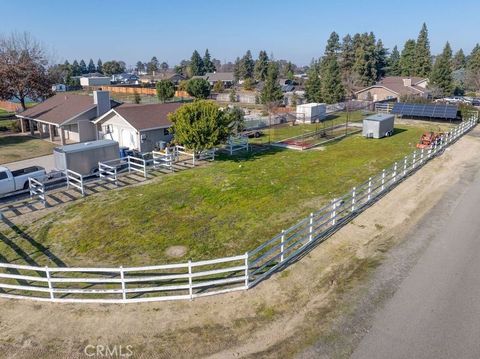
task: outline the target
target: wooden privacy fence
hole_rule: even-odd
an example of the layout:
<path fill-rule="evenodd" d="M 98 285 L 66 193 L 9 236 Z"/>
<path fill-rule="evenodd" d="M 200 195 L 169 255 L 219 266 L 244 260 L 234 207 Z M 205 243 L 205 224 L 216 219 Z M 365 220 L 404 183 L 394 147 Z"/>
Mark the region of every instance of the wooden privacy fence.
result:
<path fill-rule="evenodd" d="M 333 200 L 328 204 L 254 249 L 242 255 L 202 261 L 141 267 L 96 268 L 46 267 L 0 263 L 0 297 L 59 302 L 125 303 L 170 300 L 189 299 L 251 288 L 274 272 L 285 266 L 323 240 L 364 209 L 397 185 L 402 180 L 418 169 L 473 127 L 477 122 L 478 117 L 473 115 L 470 120 L 462 123 L 440 138 L 431 148 L 415 151 L 340 197 Z"/>

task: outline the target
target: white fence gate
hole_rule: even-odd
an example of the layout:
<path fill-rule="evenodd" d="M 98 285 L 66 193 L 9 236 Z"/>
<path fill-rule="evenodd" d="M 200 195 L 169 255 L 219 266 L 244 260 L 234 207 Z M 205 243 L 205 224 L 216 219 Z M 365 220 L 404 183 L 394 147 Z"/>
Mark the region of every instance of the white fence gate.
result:
<path fill-rule="evenodd" d="M 73 187 L 81 192 L 82 196 L 85 196 L 84 183 L 84 176 L 79 173 L 76 172 L 69 169 L 65 170 L 65 172 L 66 177 L 67 181 L 67 190 L 68 188 Z"/>
<path fill-rule="evenodd" d="M 128 171 L 129 173 L 133 171 L 141 173 L 144 177 L 145 178 L 147 178 L 147 165 L 145 160 L 143 159 L 131 156 L 127 156 L 128 166 Z"/>
<path fill-rule="evenodd" d="M 102 179 L 108 182 L 115 184 L 115 186 L 118 186 L 117 170 L 117 166 L 112 163 L 112 164 L 109 163 L 113 161 L 108 161 L 106 162 L 98 162 L 99 175 L 100 179 Z M 117 160 L 113 160 L 117 162 L 119 162 Z"/>

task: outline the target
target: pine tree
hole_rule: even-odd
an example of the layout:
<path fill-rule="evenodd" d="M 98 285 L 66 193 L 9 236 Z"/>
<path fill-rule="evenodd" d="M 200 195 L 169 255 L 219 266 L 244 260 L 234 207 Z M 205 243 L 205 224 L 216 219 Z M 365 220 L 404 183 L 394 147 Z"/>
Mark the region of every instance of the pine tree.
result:
<path fill-rule="evenodd" d="M 147 63 L 147 67 L 146 69 L 149 74 L 151 74 L 156 73 L 159 69 L 159 62 L 156 56 L 153 56 L 151 60 Z"/>
<path fill-rule="evenodd" d="M 270 62 L 268 68 L 267 77 L 263 88 L 260 95 L 262 103 L 270 107 L 275 105 L 283 98 L 283 94 L 280 86 L 277 81 L 279 73 L 278 65 L 274 62 Z"/>
<path fill-rule="evenodd" d="M 267 51 L 260 50 L 258 59 L 255 64 L 254 69 L 255 79 L 258 81 L 265 81 L 267 74 L 268 70 L 269 58 L 266 52 Z"/>
<path fill-rule="evenodd" d="M 101 59 L 98 59 L 97 64 L 97 66 L 96 71 L 100 73 L 103 73 L 103 64 Z"/>
<path fill-rule="evenodd" d="M 211 60 L 211 57 L 209 52 L 207 48 L 205 51 L 205 53 L 203 59 L 204 71 L 210 73 L 212 73 L 216 71 L 216 67 L 215 66 Z"/>
<path fill-rule="evenodd" d="M 430 73 L 432 66 L 431 58 L 430 47 L 428 36 L 428 31 L 427 27 L 424 22 L 420 31 L 416 44 L 415 51 L 414 69 L 413 74 L 420 77 L 427 77 Z"/>
<path fill-rule="evenodd" d="M 205 73 L 204 64 L 202 59 L 197 50 L 193 50 L 195 51 L 193 52 L 190 60 L 190 64 L 191 76 L 203 76 Z"/>
<path fill-rule="evenodd" d="M 254 68 L 255 64 L 251 54 L 251 50 L 247 50 L 246 54 L 244 56 L 241 61 L 240 70 L 240 77 L 243 79 L 249 78 L 253 78 L 254 74 Z"/>
<path fill-rule="evenodd" d="M 406 42 L 402 51 L 400 59 L 400 72 L 401 76 L 415 76 L 415 51 L 416 45 L 415 40 L 409 38 Z"/>
<path fill-rule="evenodd" d="M 80 66 L 77 60 L 74 60 L 72 64 L 72 76 L 80 76 L 82 74 Z"/>
<path fill-rule="evenodd" d="M 395 45 L 392 51 L 388 60 L 388 75 L 393 76 L 400 76 L 401 74 L 400 61 L 400 54 L 398 50 L 398 47 Z"/>
<path fill-rule="evenodd" d="M 145 71 L 145 66 L 143 62 L 141 61 L 137 61 L 136 66 L 136 68 L 137 72 L 141 72 Z"/>
<path fill-rule="evenodd" d="M 308 78 L 305 84 L 305 96 L 308 102 L 314 102 L 319 103 L 323 102 L 322 89 L 322 85 L 320 77 L 319 65 L 317 61 L 312 60 L 308 74 Z"/>
<path fill-rule="evenodd" d="M 234 64 L 233 71 L 234 78 L 235 82 L 238 82 L 240 80 L 241 76 L 241 61 L 239 57 L 237 57 Z"/>
<path fill-rule="evenodd" d="M 355 71 L 358 75 L 359 79 L 359 83 L 363 86 L 368 86 L 372 85 L 376 82 L 377 76 L 377 69 L 376 46 L 375 37 L 373 33 L 365 33 L 360 36 L 359 42 L 357 46 L 356 53 L 356 58 L 354 68 Z"/>
<path fill-rule="evenodd" d="M 332 55 L 336 55 L 340 49 L 341 48 L 339 36 L 336 32 L 332 32 L 327 42 L 325 50 L 325 56 Z"/>
<path fill-rule="evenodd" d="M 468 58 L 466 76 L 466 83 L 469 89 L 476 91 L 480 91 L 480 46 L 478 43 L 472 51 Z"/>
<path fill-rule="evenodd" d="M 452 62 L 452 68 L 453 70 L 457 70 L 464 69 L 466 66 L 466 57 L 463 51 L 463 49 L 459 49 L 455 54 L 453 59 Z"/>
<path fill-rule="evenodd" d="M 431 86 L 439 91 L 439 95 L 444 96 L 452 95 L 454 88 L 452 73 L 452 51 L 449 43 L 447 42 L 443 50 L 442 54 L 437 57 L 432 69 L 429 81 L 429 86 Z"/>
<path fill-rule="evenodd" d="M 340 61 L 339 63 L 343 76 L 350 74 L 352 72 L 355 61 L 355 51 L 353 41 L 350 35 L 348 33 L 342 40 L 342 44 L 340 50 Z"/>
<path fill-rule="evenodd" d="M 323 59 L 321 69 L 321 74 L 322 82 L 321 80 L 322 89 L 321 91 L 323 99 L 325 102 L 330 104 L 335 103 L 342 101 L 345 95 L 345 91 L 342 82 L 341 74 L 337 59 L 334 54 L 330 54 Z"/>
<path fill-rule="evenodd" d="M 88 70 L 89 73 L 94 73 L 96 70 L 95 63 L 94 65 L 93 59 L 90 59 L 87 70 Z"/>
<path fill-rule="evenodd" d="M 84 60 L 82 59 L 79 64 L 80 68 L 81 74 L 85 74 L 88 73 L 87 65 L 86 64 Z"/>
<path fill-rule="evenodd" d="M 387 65 L 387 56 L 388 50 L 383 46 L 383 42 L 380 38 L 377 42 L 376 47 L 376 62 L 377 80 L 378 80 L 383 77 L 384 77 Z"/>

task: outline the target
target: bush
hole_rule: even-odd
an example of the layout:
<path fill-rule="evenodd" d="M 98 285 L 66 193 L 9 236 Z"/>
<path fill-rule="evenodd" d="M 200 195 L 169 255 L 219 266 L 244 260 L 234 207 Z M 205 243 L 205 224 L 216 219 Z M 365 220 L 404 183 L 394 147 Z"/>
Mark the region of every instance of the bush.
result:
<path fill-rule="evenodd" d="M 160 101 L 164 102 L 169 99 L 174 98 L 173 97 L 175 93 L 175 89 L 174 85 L 171 81 L 167 80 L 162 80 L 156 83 L 156 89 L 157 97 L 158 97 Z"/>
<path fill-rule="evenodd" d="M 188 81 L 186 89 L 189 95 L 194 97 L 198 99 L 205 99 L 209 97 L 210 95 L 210 84 L 205 79 L 201 78 L 196 78 Z"/>

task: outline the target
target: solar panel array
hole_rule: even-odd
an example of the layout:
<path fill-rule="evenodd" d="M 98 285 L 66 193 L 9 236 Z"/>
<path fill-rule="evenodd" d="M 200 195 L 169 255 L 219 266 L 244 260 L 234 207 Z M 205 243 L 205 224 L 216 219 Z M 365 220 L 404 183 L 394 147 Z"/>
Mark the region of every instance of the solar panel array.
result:
<path fill-rule="evenodd" d="M 425 104 L 403 103 L 395 103 L 391 111 L 392 114 L 407 116 L 424 117 L 435 118 L 452 119 L 456 119 L 458 110 L 458 105 L 442 104 Z"/>

